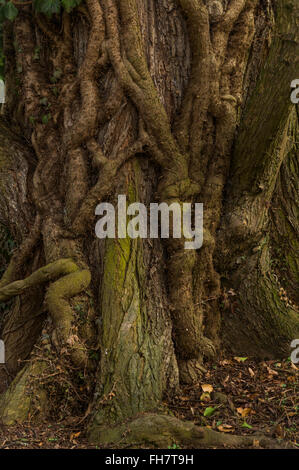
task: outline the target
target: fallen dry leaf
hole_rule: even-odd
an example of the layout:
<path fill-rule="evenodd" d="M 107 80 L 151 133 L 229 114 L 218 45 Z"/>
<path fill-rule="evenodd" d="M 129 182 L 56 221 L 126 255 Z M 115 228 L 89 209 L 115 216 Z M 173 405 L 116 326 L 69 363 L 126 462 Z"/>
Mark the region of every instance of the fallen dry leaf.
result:
<path fill-rule="evenodd" d="M 232 363 L 232 361 L 225 359 L 219 362 L 219 364 L 223 366 L 228 365 Z"/>
<path fill-rule="evenodd" d="M 275 426 L 274 432 L 275 436 L 279 438 L 283 438 L 285 433 L 284 432 L 284 431 L 281 425 L 279 424 Z"/>
<path fill-rule="evenodd" d="M 70 437 L 70 441 L 72 442 L 77 438 L 80 436 L 81 432 L 81 431 L 76 433 L 72 433 Z"/>
<path fill-rule="evenodd" d="M 204 393 L 209 393 L 213 392 L 213 386 L 209 384 L 203 384 L 201 387 Z"/>
<path fill-rule="evenodd" d="M 73 346 L 77 341 L 78 343 L 79 339 L 77 335 L 71 335 L 66 342 L 71 346 Z"/>
<path fill-rule="evenodd" d="M 260 443 L 259 440 L 255 439 L 253 439 L 253 447 L 257 448 L 260 447 Z"/>
<path fill-rule="evenodd" d="M 277 371 L 272 370 L 270 367 L 266 366 L 268 373 L 271 377 L 272 374 L 272 376 L 274 375 L 278 376 L 279 375 Z"/>
<path fill-rule="evenodd" d="M 232 425 L 222 424 L 224 425 L 220 425 L 217 427 L 219 431 L 227 433 L 234 432 L 235 430 L 236 429 L 231 426 Z"/>
<path fill-rule="evenodd" d="M 200 396 L 200 401 L 207 402 L 211 400 L 210 394 L 206 392 L 204 393 Z"/>
<path fill-rule="evenodd" d="M 253 410 L 250 408 L 244 408 L 241 407 L 237 408 L 238 415 L 239 413 L 243 419 L 244 418 L 251 414 L 252 414 Z"/>

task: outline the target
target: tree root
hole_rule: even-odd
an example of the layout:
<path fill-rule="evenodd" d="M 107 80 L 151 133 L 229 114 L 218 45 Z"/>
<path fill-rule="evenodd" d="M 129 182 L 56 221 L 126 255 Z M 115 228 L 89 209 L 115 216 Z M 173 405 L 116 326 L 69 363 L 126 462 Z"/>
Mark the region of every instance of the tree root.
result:
<path fill-rule="evenodd" d="M 180 383 L 185 384 L 193 384 L 198 382 L 202 377 L 206 370 L 199 360 L 193 359 L 186 360 L 178 359 L 179 375 L 180 379 Z"/>
<path fill-rule="evenodd" d="M 132 421 L 113 428 L 101 427 L 100 428 L 93 424 L 89 430 L 89 437 L 92 442 L 106 447 L 123 447 L 136 448 L 136 446 L 146 445 L 150 447 L 159 448 L 167 448 L 175 443 L 184 446 L 196 448 L 223 447 L 233 447 L 237 448 L 244 447 L 277 448 L 286 448 L 291 446 L 285 443 L 259 435 L 244 436 L 232 435 L 218 432 L 204 427 L 200 427 L 188 421 L 185 422 L 172 416 L 155 414 L 152 413 L 138 417 Z"/>
<path fill-rule="evenodd" d="M 9 284 L 0 289 L 0 302 L 4 302 L 15 296 L 22 294 L 26 290 L 32 287 L 55 279 L 60 276 L 68 274 L 79 270 L 78 266 L 70 259 L 60 259 L 39 269 L 25 279 L 16 281 Z"/>
<path fill-rule="evenodd" d="M 72 325 L 74 314 L 70 305 L 67 299 L 71 298 L 87 289 L 91 279 L 91 275 L 89 270 L 82 270 L 70 259 L 60 259 L 39 269 L 25 279 L 13 282 L 0 289 L 0 302 L 21 294 L 31 287 L 60 278 L 50 286 L 46 295 L 46 302 L 55 326 L 58 343 L 69 348 L 71 357 L 74 364 L 80 367 L 84 366 L 88 364 L 88 353 L 86 348 L 75 334 L 72 334 Z"/>
<path fill-rule="evenodd" d="M 33 401 L 35 401 L 35 409 L 44 409 L 47 401 L 45 393 L 41 389 L 35 390 L 34 394 L 28 392 L 28 387 L 33 379 L 38 380 L 38 378 L 46 367 L 46 363 L 40 361 L 36 361 L 26 365 L 17 375 L 5 393 L 0 398 L 0 419 L 3 424 L 8 425 L 12 425 L 26 421 L 33 409 Z"/>
<path fill-rule="evenodd" d="M 60 344 L 65 344 L 71 348 L 70 352 L 73 363 L 79 367 L 83 367 L 88 364 L 88 352 L 84 344 L 80 343 L 79 339 L 76 335 L 72 335 L 72 323 L 74 314 L 70 305 L 68 299 L 84 291 L 88 286 L 91 279 L 91 275 L 89 270 L 82 270 L 67 275 L 58 280 L 50 286 L 45 299 L 55 326 L 58 340 Z"/>
<path fill-rule="evenodd" d="M 39 215 L 37 215 L 33 226 L 28 236 L 21 245 L 16 251 L 12 257 L 8 266 L 0 281 L 0 289 L 12 282 L 16 279 L 27 260 L 30 257 L 40 236 L 41 219 Z"/>

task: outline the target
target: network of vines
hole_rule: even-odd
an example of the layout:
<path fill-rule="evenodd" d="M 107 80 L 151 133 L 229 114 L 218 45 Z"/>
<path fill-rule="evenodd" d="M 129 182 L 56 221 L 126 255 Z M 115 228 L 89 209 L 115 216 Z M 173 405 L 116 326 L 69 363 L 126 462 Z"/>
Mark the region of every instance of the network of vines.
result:
<path fill-rule="evenodd" d="M 0 20 L 1 24 L 4 20 L 14 20 L 18 14 L 19 9 L 24 6 L 32 4 L 32 8 L 39 13 L 43 13 L 49 16 L 60 13 L 62 9 L 63 9 L 69 12 L 81 3 L 81 0 L 34 0 L 14 1 L 0 0 Z"/>
<path fill-rule="evenodd" d="M 14 1 L 0 0 L 0 79 L 4 79 L 4 64 L 3 41 L 3 25 L 4 21 L 12 21 L 16 18 L 18 14 L 20 9 L 25 6 L 32 5 L 32 9 L 37 13 L 41 13 L 46 15 L 49 17 L 55 14 L 60 14 L 63 9 L 69 13 L 74 9 L 74 8 L 80 4 L 82 0 L 26 0 Z"/>

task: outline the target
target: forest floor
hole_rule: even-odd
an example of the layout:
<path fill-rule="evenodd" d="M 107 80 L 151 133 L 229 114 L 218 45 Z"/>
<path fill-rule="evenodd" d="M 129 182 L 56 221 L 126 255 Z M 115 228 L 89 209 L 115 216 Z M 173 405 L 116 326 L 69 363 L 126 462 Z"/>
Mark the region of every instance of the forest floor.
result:
<path fill-rule="evenodd" d="M 176 417 L 191 421 L 200 426 L 208 426 L 212 429 L 227 433 L 243 435 L 258 435 L 262 434 L 269 437 L 286 441 L 299 449 L 299 368 L 288 360 L 278 361 L 257 362 L 249 358 L 236 357 L 220 360 L 209 367 L 201 382 L 193 386 L 183 387 L 179 395 L 164 402 Z M 79 417 L 70 417 L 67 422 L 53 423 L 46 423 L 35 425 L 30 423 L 9 427 L 0 426 L 0 449 L 50 449 L 67 448 L 71 449 L 96 448 L 100 449 L 100 446 L 92 446 L 88 442 L 84 429 L 86 423 Z M 255 441 L 255 447 L 260 448 L 258 437 Z M 178 444 L 174 443 L 172 448 L 179 448 Z"/>

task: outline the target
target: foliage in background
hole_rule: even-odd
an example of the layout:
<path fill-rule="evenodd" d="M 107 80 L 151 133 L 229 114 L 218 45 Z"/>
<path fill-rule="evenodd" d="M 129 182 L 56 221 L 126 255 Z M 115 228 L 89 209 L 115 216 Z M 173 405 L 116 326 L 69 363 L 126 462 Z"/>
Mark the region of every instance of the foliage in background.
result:
<path fill-rule="evenodd" d="M 62 10 L 64 10 L 69 13 L 77 6 L 81 3 L 82 0 L 32 0 L 32 7 L 37 13 L 41 13 L 46 15 L 50 17 L 54 14 L 60 14 Z M 17 16 L 19 11 L 22 7 L 22 2 L 18 1 L 16 5 L 13 1 L 0 0 L 0 79 L 4 79 L 4 65 L 3 42 L 3 24 L 5 20 L 13 21 Z M 28 1 L 24 0 L 24 6 L 28 5 Z"/>
<path fill-rule="evenodd" d="M 69 13 L 77 6 L 81 3 L 81 0 L 33 0 L 32 7 L 36 12 L 45 14 L 49 17 L 54 14 L 58 14 L 64 9 Z M 4 20 L 9 20 L 13 21 L 18 14 L 18 10 L 22 8 L 22 2 L 18 1 L 18 2 L 4 0 L 0 0 L 0 20 L 1 24 Z M 24 0 L 24 6 L 28 5 L 28 1 Z"/>

